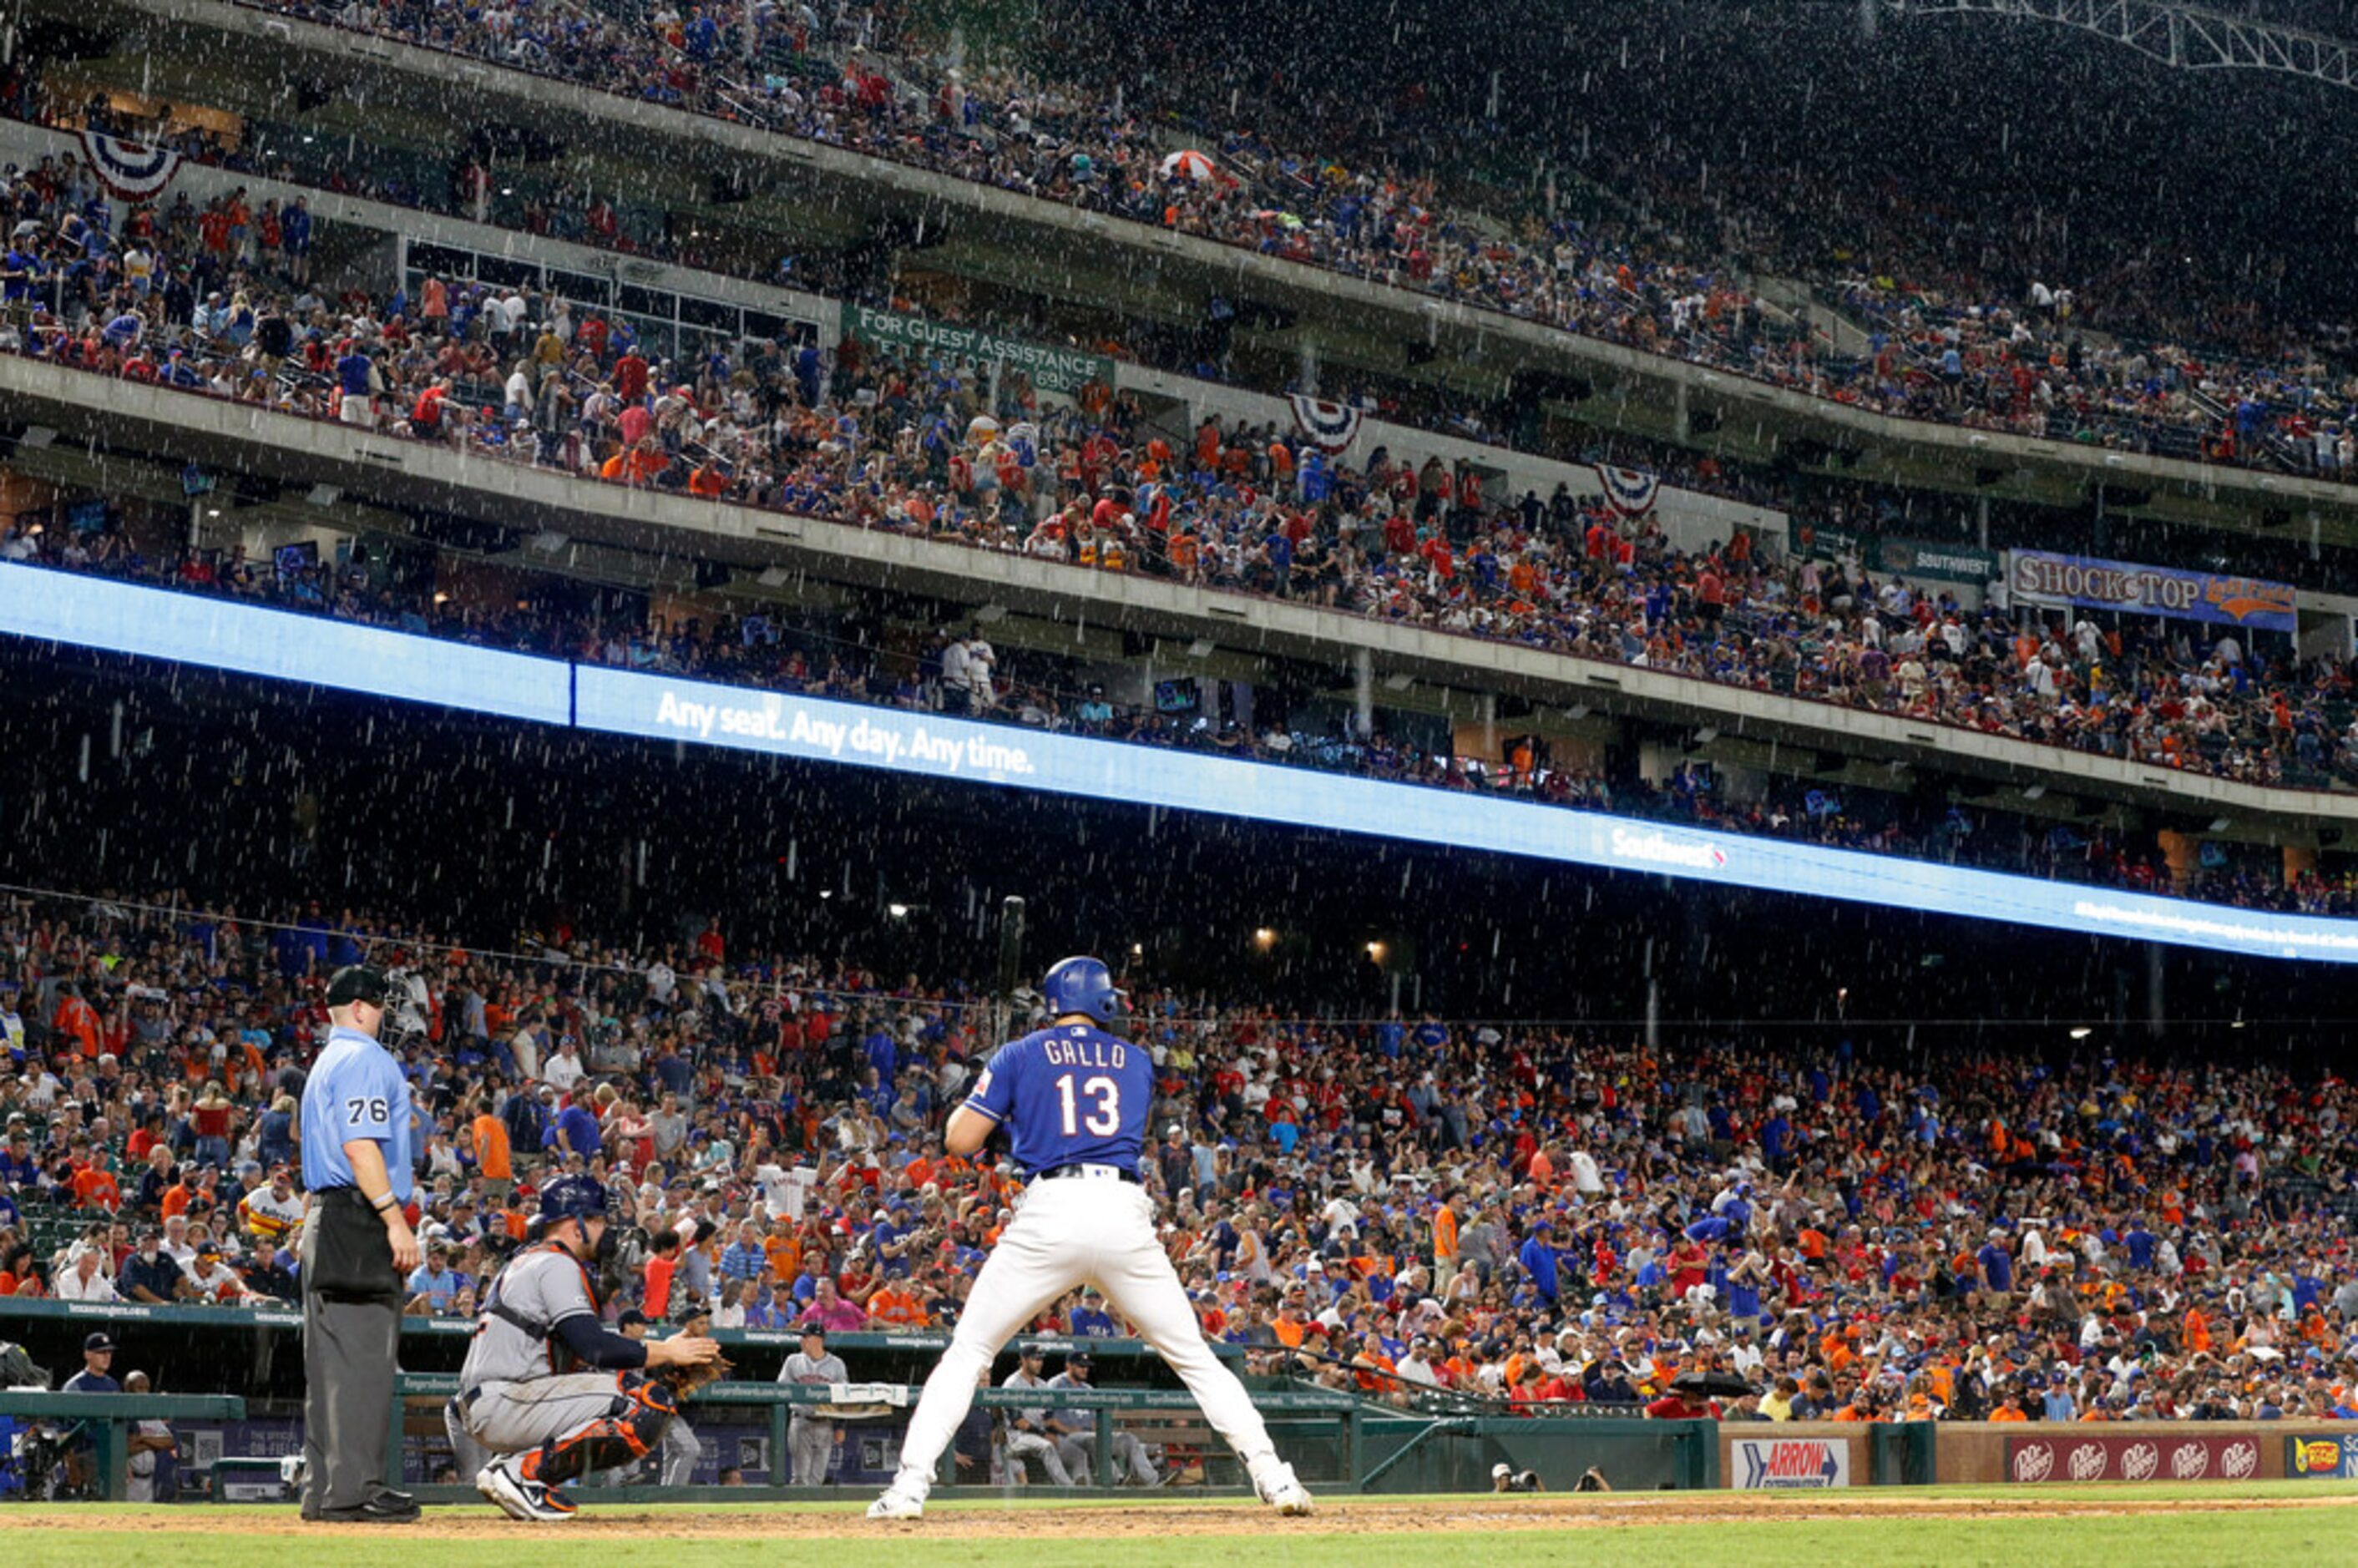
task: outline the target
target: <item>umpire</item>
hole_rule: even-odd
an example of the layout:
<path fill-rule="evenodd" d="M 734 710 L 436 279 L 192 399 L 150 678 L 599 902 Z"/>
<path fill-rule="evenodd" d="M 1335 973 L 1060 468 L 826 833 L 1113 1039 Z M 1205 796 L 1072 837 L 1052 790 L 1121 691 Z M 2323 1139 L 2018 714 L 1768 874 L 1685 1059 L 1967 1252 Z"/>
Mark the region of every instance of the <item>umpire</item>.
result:
<path fill-rule="evenodd" d="M 409 1523 L 420 1516 L 416 1500 L 385 1484 L 405 1279 L 419 1262 L 419 1249 L 403 1211 L 413 1189 L 412 1111 L 408 1086 L 397 1062 L 378 1040 L 391 988 L 387 975 L 373 967 L 355 964 L 335 971 L 326 993 L 332 1030 L 305 1085 L 300 1111 L 303 1178 L 311 1201 L 301 1241 L 306 1390 L 303 1519 L 336 1522 Z"/>

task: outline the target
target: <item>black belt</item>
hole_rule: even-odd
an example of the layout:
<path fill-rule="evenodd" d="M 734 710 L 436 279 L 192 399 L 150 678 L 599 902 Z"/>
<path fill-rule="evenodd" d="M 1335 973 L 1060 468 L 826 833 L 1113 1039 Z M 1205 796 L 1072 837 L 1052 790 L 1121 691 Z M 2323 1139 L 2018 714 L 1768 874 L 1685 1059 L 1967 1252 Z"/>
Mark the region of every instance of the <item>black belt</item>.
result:
<path fill-rule="evenodd" d="M 1093 1163 L 1073 1163 L 1052 1168 L 1037 1173 L 1033 1179 L 1038 1181 L 1059 1179 L 1115 1179 L 1133 1184 L 1141 1184 L 1141 1178 L 1135 1171 L 1108 1164 Z"/>

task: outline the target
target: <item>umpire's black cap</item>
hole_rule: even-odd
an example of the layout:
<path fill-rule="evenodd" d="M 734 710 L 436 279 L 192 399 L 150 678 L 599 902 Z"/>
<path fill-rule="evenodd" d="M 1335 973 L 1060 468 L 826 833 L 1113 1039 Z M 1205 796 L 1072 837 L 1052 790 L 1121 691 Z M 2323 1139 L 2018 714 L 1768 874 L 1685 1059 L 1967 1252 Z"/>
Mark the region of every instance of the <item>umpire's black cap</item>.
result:
<path fill-rule="evenodd" d="M 330 979 L 326 1000 L 330 1007 L 360 1002 L 382 1007 L 390 994 L 390 981 L 383 970 L 370 965 L 350 965 L 337 970 Z"/>

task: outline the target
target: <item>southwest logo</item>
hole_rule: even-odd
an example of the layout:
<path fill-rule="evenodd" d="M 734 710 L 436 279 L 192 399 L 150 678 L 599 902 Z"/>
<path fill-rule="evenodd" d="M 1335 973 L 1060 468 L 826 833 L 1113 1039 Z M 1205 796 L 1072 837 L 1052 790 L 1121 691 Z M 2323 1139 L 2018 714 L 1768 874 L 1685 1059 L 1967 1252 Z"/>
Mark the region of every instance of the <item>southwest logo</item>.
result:
<path fill-rule="evenodd" d="M 1729 860 L 1727 853 L 1717 846 L 1674 838 L 1653 830 L 1634 831 L 1617 827 L 1610 830 L 1609 851 L 1618 860 L 1681 866 L 1699 870 L 1725 869 Z"/>

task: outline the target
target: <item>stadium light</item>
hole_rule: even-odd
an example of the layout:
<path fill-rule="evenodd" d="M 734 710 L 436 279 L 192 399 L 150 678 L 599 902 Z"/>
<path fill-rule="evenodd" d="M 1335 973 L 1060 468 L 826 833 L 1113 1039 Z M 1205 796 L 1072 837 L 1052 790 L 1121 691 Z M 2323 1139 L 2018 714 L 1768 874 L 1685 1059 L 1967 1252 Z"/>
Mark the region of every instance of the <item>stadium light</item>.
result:
<path fill-rule="evenodd" d="M 2075 1041 L 2083 1040 L 2091 1036 L 2093 1032 L 2093 1027 L 2082 1025 L 2074 1027 L 2069 1031 L 2070 1038 Z"/>
<path fill-rule="evenodd" d="M 1267 951 L 1273 947 L 1277 940 L 1278 934 L 1274 929 L 1266 926 L 1257 928 L 1253 933 L 1253 942 L 1258 948 L 1263 951 Z"/>
<path fill-rule="evenodd" d="M 910 906 L 903 903 L 894 903 L 887 905 L 889 914 L 896 920 L 906 918 L 910 912 Z"/>

